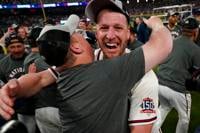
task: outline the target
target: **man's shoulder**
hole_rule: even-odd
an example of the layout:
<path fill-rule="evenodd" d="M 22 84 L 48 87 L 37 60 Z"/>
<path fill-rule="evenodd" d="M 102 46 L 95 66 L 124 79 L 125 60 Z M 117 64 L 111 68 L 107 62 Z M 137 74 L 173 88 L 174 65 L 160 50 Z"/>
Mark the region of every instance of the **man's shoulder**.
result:
<path fill-rule="evenodd" d="M 157 77 L 154 71 L 152 70 L 148 71 L 150 72 L 145 73 L 145 74 L 142 79 L 143 80 L 157 80 Z"/>
<path fill-rule="evenodd" d="M 29 53 L 31 54 L 27 55 L 24 61 L 24 64 L 27 64 L 40 57 L 40 54 L 38 53 Z"/>
<path fill-rule="evenodd" d="M 158 84 L 158 79 L 154 71 L 152 70 L 148 71 L 150 72 L 145 73 L 145 74 L 139 82 L 138 86 L 139 84 L 143 85 L 141 84 L 148 85 L 146 84 L 150 85 L 154 84 Z"/>

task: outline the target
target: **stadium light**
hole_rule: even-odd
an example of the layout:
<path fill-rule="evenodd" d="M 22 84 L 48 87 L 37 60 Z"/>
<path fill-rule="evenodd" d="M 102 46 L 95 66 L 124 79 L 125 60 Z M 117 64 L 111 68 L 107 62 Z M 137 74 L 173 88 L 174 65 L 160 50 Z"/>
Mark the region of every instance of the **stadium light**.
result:
<path fill-rule="evenodd" d="M 129 2 L 131 1 L 127 0 L 127 4 L 131 3 Z"/>

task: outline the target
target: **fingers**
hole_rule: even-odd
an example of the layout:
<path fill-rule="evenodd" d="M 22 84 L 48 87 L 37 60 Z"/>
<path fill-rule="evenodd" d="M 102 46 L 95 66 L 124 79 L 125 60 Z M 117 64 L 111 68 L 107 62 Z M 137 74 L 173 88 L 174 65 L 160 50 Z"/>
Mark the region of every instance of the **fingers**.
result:
<path fill-rule="evenodd" d="M 20 87 L 17 79 L 12 79 L 6 84 L 5 89 L 7 89 L 7 90 L 9 97 L 15 98 L 14 97 L 16 96 L 17 92 Z"/>
<path fill-rule="evenodd" d="M 1 89 L 0 92 L 0 114 L 3 118 L 7 120 L 11 118 L 11 117 L 14 113 L 14 109 L 13 111 L 12 107 L 14 103 L 14 99 L 10 98 L 7 94 L 7 92 L 4 92 L 7 90 Z"/>
<path fill-rule="evenodd" d="M 11 118 L 11 117 L 14 113 L 14 109 L 11 107 L 13 107 L 16 94 L 18 85 L 18 83 L 16 79 L 12 79 L 14 80 L 11 80 L 5 85 L 0 89 L 0 114 L 3 118 L 7 120 Z"/>
<path fill-rule="evenodd" d="M 152 16 L 147 20 L 148 19 L 143 19 L 144 21 L 147 25 L 149 27 L 154 31 L 156 31 L 164 27 L 162 20 L 158 17 L 154 16 Z"/>
<path fill-rule="evenodd" d="M 34 73 L 38 70 L 37 69 L 35 65 L 35 63 L 33 63 L 29 65 L 28 69 L 28 73 Z"/>
<path fill-rule="evenodd" d="M 11 118 L 14 113 L 14 109 L 6 104 L 1 100 L 0 101 L 0 105 L 1 103 L 0 108 L 0 114 L 3 118 L 7 120 L 11 119 Z"/>

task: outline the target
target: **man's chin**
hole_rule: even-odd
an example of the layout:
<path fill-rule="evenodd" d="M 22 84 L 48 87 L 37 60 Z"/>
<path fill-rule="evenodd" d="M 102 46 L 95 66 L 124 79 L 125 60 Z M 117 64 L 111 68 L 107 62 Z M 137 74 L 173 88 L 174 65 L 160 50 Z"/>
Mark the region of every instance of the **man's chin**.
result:
<path fill-rule="evenodd" d="M 113 54 L 108 54 L 105 56 L 109 59 L 116 57 L 118 57 L 120 55 L 116 53 L 111 53 Z"/>
<path fill-rule="evenodd" d="M 23 55 L 13 55 L 12 58 L 17 59 L 19 59 L 23 58 Z"/>

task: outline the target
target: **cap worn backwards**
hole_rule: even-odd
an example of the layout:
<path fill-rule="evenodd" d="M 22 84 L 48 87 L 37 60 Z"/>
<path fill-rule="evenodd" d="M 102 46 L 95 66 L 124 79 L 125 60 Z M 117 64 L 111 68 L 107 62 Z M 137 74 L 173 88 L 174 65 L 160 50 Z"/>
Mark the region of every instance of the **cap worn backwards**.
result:
<path fill-rule="evenodd" d="M 97 17 L 99 13 L 102 9 L 111 9 L 117 12 L 119 12 L 125 15 L 129 23 L 129 15 L 127 11 L 123 5 L 123 3 L 119 0 L 91 0 L 86 7 L 85 12 L 86 16 L 92 21 L 90 22 L 97 22 Z"/>
<path fill-rule="evenodd" d="M 50 65 L 60 66 L 61 65 L 64 63 L 66 54 L 67 54 L 69 45 L 70 45 L 70 36 L 74 33 L 76 28 L 77 28 L 79 21 L 79 17 L 76 15 L 70 15 L 68 19 L 64 25 L 57 25 L 53 26 L 47 25 L 43 28 L 37 40 L 38 45 L 39 47 L 39 51 L 42 56 L 45 57 L 45 61 Z"/>
<path fill-rule="evenodd" d="M 193 17 L 189 17 L 187 18 L 183 21 L 181 25 L 183 27 L 181 28 L 188 29 L 195 29 L 199 27 L 199 22 Z"/>

